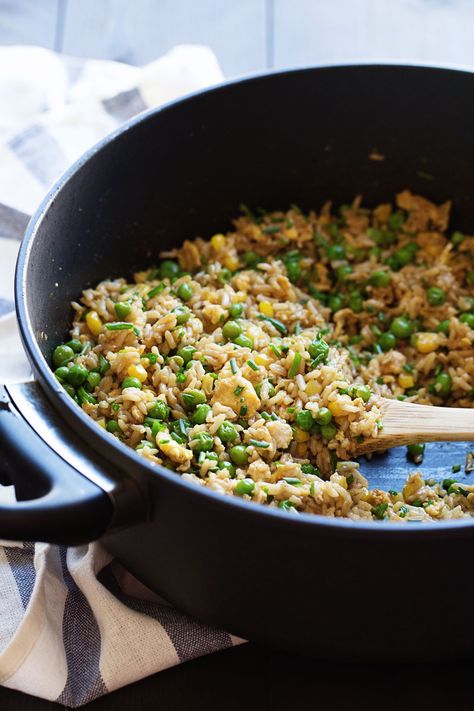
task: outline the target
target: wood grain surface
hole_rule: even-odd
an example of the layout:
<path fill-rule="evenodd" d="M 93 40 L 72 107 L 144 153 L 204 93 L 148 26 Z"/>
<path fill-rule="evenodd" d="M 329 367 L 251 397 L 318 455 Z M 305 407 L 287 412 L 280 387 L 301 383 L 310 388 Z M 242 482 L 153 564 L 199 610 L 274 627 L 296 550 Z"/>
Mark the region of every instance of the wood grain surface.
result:
<path fill-rule="evenodd" d="M 82 708 L 88 711 L 264 711 L 398 711 L 402 709 L 408 711 L 472 711 L 472 660 L 435 665 L 387 666 L 330 663 L 267 650 L 250 644 L 197 660 L 161 673 L 113 693 Z M 0 711 L 61 711 L 64 707 L 0 688 Z M 284 609 L 279 624 L 290 624 L 291 614 L 288 607 L 288 617 L 285 621 Z M 348 634 L 350 634 L 350 620 L 348 616 Z"/>

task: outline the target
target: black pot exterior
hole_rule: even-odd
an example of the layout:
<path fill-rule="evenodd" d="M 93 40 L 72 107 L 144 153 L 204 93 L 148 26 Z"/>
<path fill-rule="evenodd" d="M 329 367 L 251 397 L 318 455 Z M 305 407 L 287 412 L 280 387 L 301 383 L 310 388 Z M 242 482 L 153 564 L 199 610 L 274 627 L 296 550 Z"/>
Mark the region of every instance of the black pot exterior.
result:
<path fill-rule="evenodd" d="M 17 274 L 17 303 L 23 339 L 36 374 L 53 405 L 60 409 L 65 421 L 109 461 L 149 484 L 154 507 L 151 521 L 105 535 L 104 544 L 141 579 L 190 614 L 239 635 L 320 656 L 378 660 L 452 657 L 472 653 L 474 573 L 467 557 L 474 533 L 473 525 L 410 526 L 368 525 L 290 516 L 203 491 L 179 480 L 177 476 L 148 466 L 92 423 L 61 390 L 46 365 L 53 348 L 65 335 L 70 317 L 69 303 L 83 288 L 109 276 L 127 275 L 156 261 L 161 251 L 186 239 L 225 230 L 241 202 L 274 209 L 296 203 L 304 208 L 319 207 L 327 198 L 343 204 L 361 192 L 367 205 L 389 200 L 405 186 L 438 201 L 453 198 L 456 229 L 474 225 L 474 198 L 470 184 L 474 153 L 473 76 L 467 72 L 399 66 L 354 66 L 303 70 L 250 79 L 204 92 L 135 121 L 115 138 L 109 139 L 63 179 L 30 228 L 20 255 Z"/>

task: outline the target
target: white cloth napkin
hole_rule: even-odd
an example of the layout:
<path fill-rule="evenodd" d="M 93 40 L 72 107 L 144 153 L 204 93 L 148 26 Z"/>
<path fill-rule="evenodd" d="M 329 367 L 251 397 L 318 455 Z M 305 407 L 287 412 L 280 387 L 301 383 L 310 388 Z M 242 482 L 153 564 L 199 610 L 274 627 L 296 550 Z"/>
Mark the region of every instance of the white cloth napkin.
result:
<path fill-rule="evenodd" d="M 0 549 L 0 684 L 73 707 L 84 704 L 101 695 L 163 669 L 198 656 L 226 648 L 241 641 L 226 633 L 196 622 L 177 611 L 138 582 L 98 544 L 69 549 L 52 545 L 4 542 Z M 29 378 L 30 370 L 19 339 L 13 305 L 13 274 L 18 247 L 29 218 L 51 184 L 76 157 L 130 116 L 187 92 L 222 81 L 222 73 L 211 50 L 198 46 L 182 46 L 141 69 L 113 62 L 68 58 L 36 47 L 0 47 L 0 371 L 2 383 Z M 0 499 L 12 497 L 12 487 L 0 487 Z"/>

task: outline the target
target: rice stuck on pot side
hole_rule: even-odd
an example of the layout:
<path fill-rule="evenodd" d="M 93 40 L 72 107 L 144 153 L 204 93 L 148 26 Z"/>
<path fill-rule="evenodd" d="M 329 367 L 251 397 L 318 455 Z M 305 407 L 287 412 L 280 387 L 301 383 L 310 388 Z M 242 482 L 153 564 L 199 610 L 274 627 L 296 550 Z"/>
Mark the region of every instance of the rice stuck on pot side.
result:
<path fill-rule="evenodd" d="M 362 207 L 360 198 L 332 213 L 330 203 L 306 215 L 295 205 L 285 212 L 253 214 L 246 208 L 230 233 L 184 242 L 183 247 L 164 254 L 160 267 L 135 274 L 133 283 L 119 277 L 84 291 L 80 303 L 73 303 L 75 314 L 70 341 L 57 347 L 53 355 L 56 377 L 81 407 L 99 425 L 153 463 L 161 464 L 198 485 L 280 509 L 356 519 L 431 520 L 469 516 L 474 512 L 474 485 L 459 485 L 454 478 L 435 483 L 414 472 L 400 492 L 371 489 L 353 458 L 357 443 L 376 436 L 383 426 L 379 406 L 381 396 L 425 404 L 472 407 L 474 389 L 474 266 L 473 261 L 474 237 L 457 232 L 447 235 L 450 202 L 438 206 L 405 190 L 396 196 L 396 207 L 385 203 L 372 210 Z M 408 449 L 416 464 L 422 460 L 423 444 Z"/>

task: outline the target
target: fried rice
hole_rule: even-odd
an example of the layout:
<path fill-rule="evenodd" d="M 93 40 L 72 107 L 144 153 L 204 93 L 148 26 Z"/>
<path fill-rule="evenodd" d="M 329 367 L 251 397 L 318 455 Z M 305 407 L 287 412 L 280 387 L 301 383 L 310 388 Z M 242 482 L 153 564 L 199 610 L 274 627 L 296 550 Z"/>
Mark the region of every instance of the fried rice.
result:
<path fill-rule="evenodd" d="M 472 407 L 474 388 L 474 267 L 473 258 L 474 238 L 457 231 L 448 236 L 449 201 L 439 206 L 405 190 L 396 196 L 396 208 L 387 203 L 368 210 L 358 198 L 334 212 L 330 203 L 305 215 L 296 205 L 285 211 L 252 213 L 245 206 L 232 231 L 190 241 L 163 256 L 159 267 L 135 274 L 132 282 L 122 278 L 103 281 L 72 304 L 75 312 L 70 341 L 57 347 L 53 355 L 56 376 L 85 412 L 101 426 L 152 463 L 161 464 L 194 484 L 294 513 L 303 512 L 356 519 L 431 520 L 469 516 L 474 512 L 474 485 L 459 484 L 453 479 L 434 483 L 415 471 L 400 492 L 371 489 L 354 458 L 356 445 L 381 431 L 380 397 L 397 398 L 424 404 Z M 424 446 L 416 445 L 409 454 L 420 462 Z"/>

